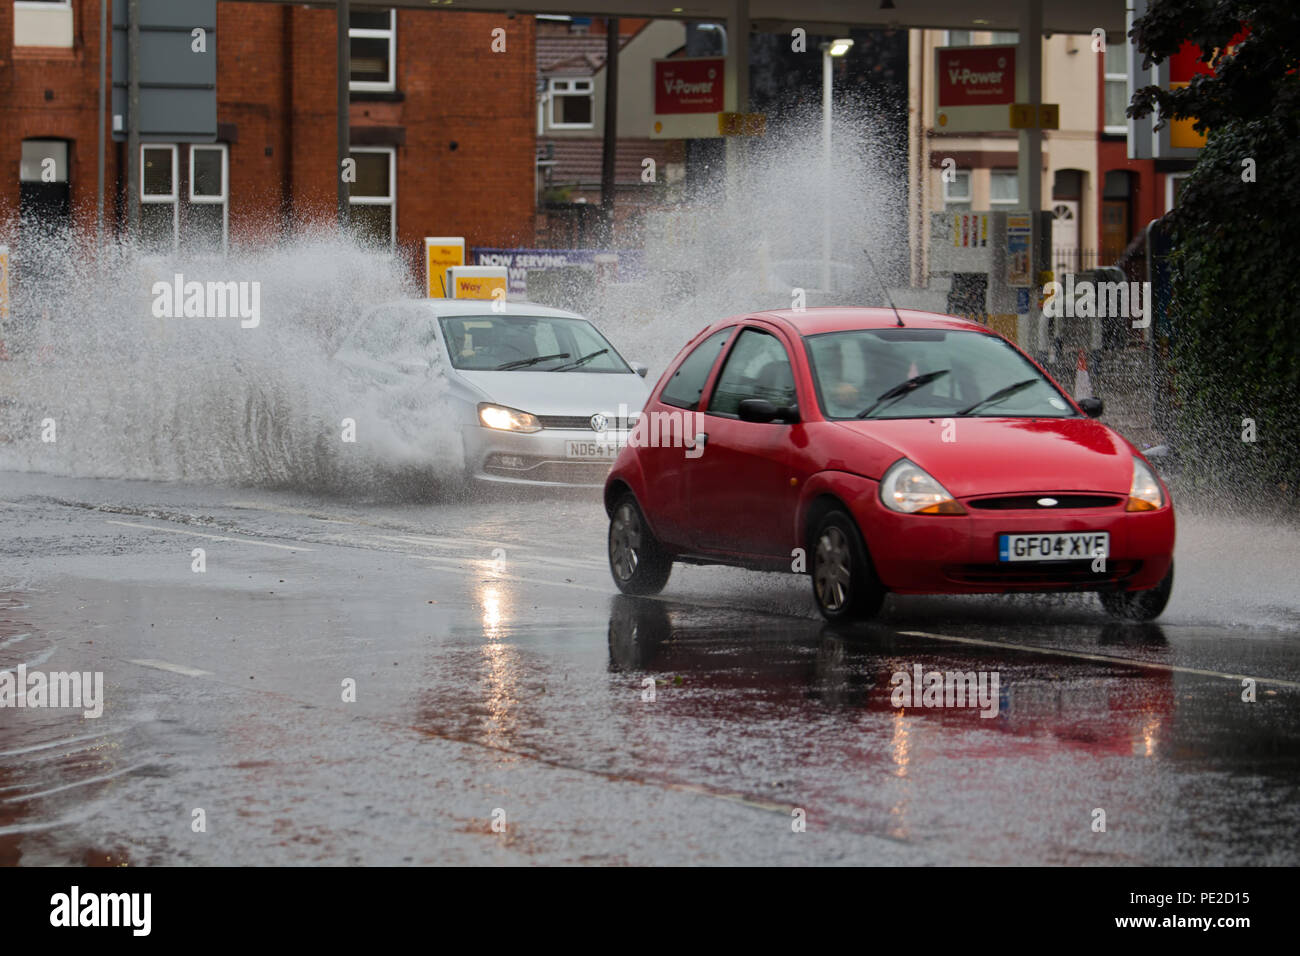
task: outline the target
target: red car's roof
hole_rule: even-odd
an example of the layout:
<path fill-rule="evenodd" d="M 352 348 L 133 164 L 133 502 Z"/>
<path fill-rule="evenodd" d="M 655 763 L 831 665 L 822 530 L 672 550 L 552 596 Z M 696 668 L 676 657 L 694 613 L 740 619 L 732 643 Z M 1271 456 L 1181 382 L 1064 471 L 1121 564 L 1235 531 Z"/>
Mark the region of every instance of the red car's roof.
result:
<path fill-rule="evenodd" d="M 898 323 L 894 310 L 880 307 L 819 307 L 801 311 L 789 310 L 774 310 L 752 313 L 752 317 L 773 319 L 782 322 L 794 333 L 800 335 L 812 335 L 826 332 L 896 327 Z M 962 318 L 920 310 L 898 309 L 905 327 L 931 329 L 958 329 L 988 332 L 986 327 Z M 715 324 L 719 326 L 746 316 L 739 316 Z"/>

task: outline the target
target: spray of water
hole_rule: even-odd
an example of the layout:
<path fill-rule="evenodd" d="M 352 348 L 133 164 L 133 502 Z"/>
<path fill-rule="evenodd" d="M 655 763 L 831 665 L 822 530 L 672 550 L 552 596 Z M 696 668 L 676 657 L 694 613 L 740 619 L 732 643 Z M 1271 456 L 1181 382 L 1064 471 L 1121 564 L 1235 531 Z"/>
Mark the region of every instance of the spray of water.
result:
<path fill-rule="evenodd" d="M 830 305 L 885 305 L 880 283 L 895 285 L 904 280 L 906 181 L 895 155 L 883 146 L 876 122 L 868 110 L 837 107 L 831 163 L 826 164 L 819 124 L 802 115 L 774 125 L 766 138 L 745 141 L 745 163 L 712 180 L 710 188 L 675 208 L 649 215 L 645 224 L 646 278 L 641 282 L 603 286 L 592 302 L 573 301 L 572 308 L 590 313 L 628 355 L 651 366 L 652 376 L 660 371 L 694 333 L 717 319 L 749 311 Z M 824 227 L 830 222 L 830 284 L 826 283 L 823 269 Z M 875 275 L 862 251 L 866 248 L 883 273 Z"/>
<path fill-rule="evenodd" d="M 153 257 L 127 244 L 97 245 L 75 235 L 24 236 L 16 248 L 15 318 L 5 332 L 13 359 L 0 365 L 0 468 L 83 476 L 202 481 L 352 492 L 451 484 L 463 468 L 459 437 L 446 422 L 443 379 L 419 376 L 382 388 L 358 388 L 330 357 L 370 305 L 417 294 L 417 284 L 391 256 L 374 255 L 328 232 L 298 231 L 289 238 L 272 226 L 262 242 L 244 240 L 225 257 L 180 253 Z M 902 209 L 903 191 L 895 169 L 873 147 L 866 117 L 838 116 L 834 161 L 825 166 L 818 127 L 787 124 L 766 140 L 749 143 L 747 163 L 701 195 L 647 223 L 646 282 L 603 287 L 594 299 L 563 303 L 594 318 L 628 356 L 651 365 L 653 379 L 694 332 L 716 318 L 754 309 L 878 300 L 878 280 L 864 269 L 860 249 L 870 245 L 880 263 L 897 261 L 890 251 L 906 246 L 883 211 Z M 255 328 L 235 319 L 157 316 L 154 283 L 172 283 L 177 274 L 185 281 L 258 283 L 261 315 Z M 831 210 L 833 279 L 826 290 L 821 269 L 823 214 Z M 345 418 L 355 423 L 355 442 L 345 441 Z"/>
<path fill-rule="evenodd" d="M 444 381 L 420 376 L 386 390 L 353 388 L 330 357 L 341 340 L 372 304 L 410 296 L 410 279 L 390 257 L 376 256 L 332 235 L 307 233 L 246 246 L 222 258 L 180 253 L 158 258 L 126 245 L 95 246 L 75 236 L 57 235 L 24 240 L 17 257 L 15 319 L 6 330 L 11 360 L 1 364 L 0 467 L 81 476 L 206 481 L 281 487 L 358 490 L 419 476 L 434 484 L 458 473 L 461 463 L 459 438 L 437 413 Z M 172 284 L 178 274 L 186 281 L 257 284 L 257 324 L 235 317 L 162 317 L 155 282 Z M 353 442 L 344 419 L 355 423 Z"/>

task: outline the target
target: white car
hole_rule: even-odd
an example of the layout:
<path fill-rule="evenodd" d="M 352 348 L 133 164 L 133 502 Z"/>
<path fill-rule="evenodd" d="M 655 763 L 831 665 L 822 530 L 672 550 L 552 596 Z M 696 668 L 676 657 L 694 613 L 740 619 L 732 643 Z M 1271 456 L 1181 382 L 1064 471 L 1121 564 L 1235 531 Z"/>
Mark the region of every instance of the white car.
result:
<path fill-rule="evenodd" d="M 411 382 L 408 377 L 442 372 L 448 384 L 445 410 L 462 437 L 466 476 L 483 481 L 566 486 L 601 486 L 648 395 L 644 367 L 630 365 L 588 320 L 574 313 L 529 303 L 462 299 L 424 299 L 386 303 L 369 310 L 333 357 L 353 374 L 373 383 Z"/>

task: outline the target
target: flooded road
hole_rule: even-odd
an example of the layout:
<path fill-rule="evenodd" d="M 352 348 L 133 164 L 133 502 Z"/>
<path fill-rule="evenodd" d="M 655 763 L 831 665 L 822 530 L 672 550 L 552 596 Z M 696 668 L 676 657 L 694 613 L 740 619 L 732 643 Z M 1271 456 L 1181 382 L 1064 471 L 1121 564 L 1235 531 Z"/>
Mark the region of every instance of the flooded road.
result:
<path fill-rule="evenodd" d="M 0 669 L 103 674 L 102 717 L 48 705 L 0 708 L 0 864 L 1086 864 L 1297 864 L 1300 798 L 1300 599 L 1293 582 L 1300 545 L 1293 530 L 1180 513 L 1179 580 L 1159 625 L 1115 625 L 1090 597 L 891 599 L 876 623 L 829 628 L 816 616 L 806 578 L 679 566 L 660 599 L 618 596 L 604 562 L 605 517 L 594 492 L 491 496 L 469 503 L 372 502 L 214 486 L 79 479 L 0 473 Z M 970 675 L 971 699 L 960 705 L 922 693 L 931 675 Z"/>

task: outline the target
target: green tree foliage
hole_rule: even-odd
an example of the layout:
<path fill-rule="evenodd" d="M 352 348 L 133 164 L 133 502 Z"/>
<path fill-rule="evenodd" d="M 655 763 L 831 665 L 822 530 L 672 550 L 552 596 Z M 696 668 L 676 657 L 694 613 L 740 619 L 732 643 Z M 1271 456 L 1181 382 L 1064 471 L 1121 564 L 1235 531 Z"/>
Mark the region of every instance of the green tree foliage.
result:
<path fill-rule="evenodd" d="M 1241 489 L 1243 482 L 1285 483 L 1293 497 L 1300 478 L 1300 158 L 1300 3 L 1288 0 L 1259 3 L 1204 0 L 1155 0 L 1146 15 L 1135 22 L 1133 36 L 1148 65 L 1166 60 L 1188 40 L 1198 46 L 1215 74 L 1196 76 L 1186 88 L 1167 90 L 1149 86 L 1135 93 L 1128 115 L 1142 117 L 1156 111 L 1162 125 L 1173 119 L 1194 118 L 1208 141 L 1183 189 L 1177 209 L 1167 218 L 1173 241 L 1171 268 L 1176 396 L 1184 438 L 1202 477 Z M 1255 421 L 1255 443 L 1242 442 L 1243 419 Z M 1228 46 L 1246 27 L 1246 37 L 1229 53 Z"/>

